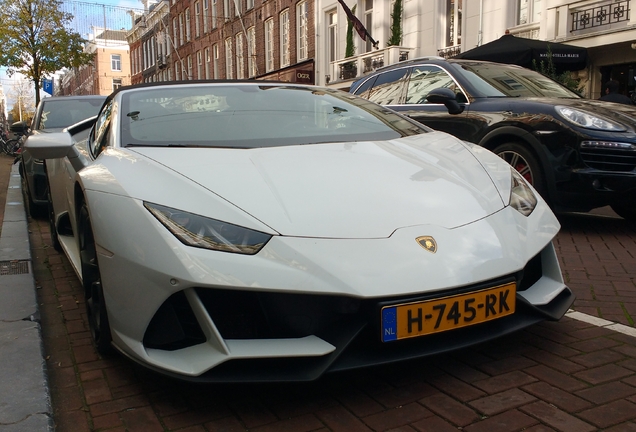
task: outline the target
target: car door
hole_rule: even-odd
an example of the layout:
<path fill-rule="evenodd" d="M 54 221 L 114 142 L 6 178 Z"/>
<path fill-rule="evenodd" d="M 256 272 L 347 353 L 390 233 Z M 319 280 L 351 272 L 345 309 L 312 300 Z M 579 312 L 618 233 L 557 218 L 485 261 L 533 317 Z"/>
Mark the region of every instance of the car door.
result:
<path fill-rule="evenodd" d="M 418 121 L 436 130 L 447 132 L 463 140 L 473 141 L 478 128 L 475 127 L 469 119 L 470 103 L 464 91 L 448 72 L 438 65 L 426 64 L 411 67 L 408 80 L 403 87 L 404 97 L 400 104 L 389 105 L 389 107 Z M 430 103 L 426 98 L 431 91 L 440 88 L 448 88 L 456 94 L 457 101 L 466 108 L 459 114 L 449 114 L 445 105 L 441 104 Z"/>

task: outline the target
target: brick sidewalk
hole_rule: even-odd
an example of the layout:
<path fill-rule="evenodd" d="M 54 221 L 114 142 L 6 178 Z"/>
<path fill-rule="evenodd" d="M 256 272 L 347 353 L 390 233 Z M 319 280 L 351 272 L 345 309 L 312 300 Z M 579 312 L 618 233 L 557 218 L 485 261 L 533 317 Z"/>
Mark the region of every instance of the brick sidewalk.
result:
<path fill-rule="evenodd" d="M 305 384 L 233 385 L 196 385 L 174 381 L 145 370 L 119 355 L 101 359 L 93 348 L 85 317 L 83 293 L 68 261 L 50 247 L 49 224 L 42 220 L 29 220 L 35 273 L 40 293 L 42 323 L 57 431 L 246 431 L 458 431 L 476 432 L 551 431 L 636 431 L 636 338 L 565 317 L 559 323 L 544 323 L 490 343 L 446 355 L 384 367 L 327 376 L 317 382 Z M 634 280 L 636 249 L 636 231 L 622 220 L 573 216 L 562 217 L 564 227 L 556 242 L 567 280 L 579 297 L 574 309 L 633 326 L 635 293 Z"/>

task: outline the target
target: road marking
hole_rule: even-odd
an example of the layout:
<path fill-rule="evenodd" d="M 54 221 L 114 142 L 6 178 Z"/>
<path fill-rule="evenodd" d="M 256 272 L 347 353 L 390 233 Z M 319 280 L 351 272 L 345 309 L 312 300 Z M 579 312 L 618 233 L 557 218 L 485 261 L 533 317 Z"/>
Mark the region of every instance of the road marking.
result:
<path fill-rule="evenodd" d="M 570 310 L 564 315 L 570 318 L 589 323 L 590 324 L 616 331 L 636 338 L 636 328 L 616 323 L 593 316 L 572 310 Z"/>

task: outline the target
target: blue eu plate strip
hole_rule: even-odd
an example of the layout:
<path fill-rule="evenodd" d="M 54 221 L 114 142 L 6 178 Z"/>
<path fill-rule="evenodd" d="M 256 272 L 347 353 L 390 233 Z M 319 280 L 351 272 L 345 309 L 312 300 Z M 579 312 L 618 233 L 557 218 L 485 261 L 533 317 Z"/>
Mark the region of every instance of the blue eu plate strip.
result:
<path fill-rule="evenodd" d="M 382 311 L 382 338 L 383 342 L 385 342 L 397 340 L 397 311 L 395 307 L 385 308 Z"/>

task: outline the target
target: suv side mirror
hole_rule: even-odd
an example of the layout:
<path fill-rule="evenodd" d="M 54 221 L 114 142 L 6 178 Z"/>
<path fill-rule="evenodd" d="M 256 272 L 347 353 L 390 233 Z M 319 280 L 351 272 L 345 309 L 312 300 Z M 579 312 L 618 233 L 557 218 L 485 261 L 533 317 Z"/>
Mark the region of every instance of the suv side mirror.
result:
<path fill-rule="evenodd" d="M 16 122 L 10 125 L 10 131 L 14 133 L 19 135 L 23 135 L 27 133 L 28 129 L 26 122 L 22 121 L 18 122 Z"/>
<path fill-rule="evenodd" d="M 465 107 L 457 102 L 456 94 L 451 90 L 447 88 L 437 88 L 430 91 L 426 97 L 426 100 L 431 103 L 438 104 L 444 104 L 448 110 L 449 114 L 453 114 L 454 115 L 462 113 Z"/>

